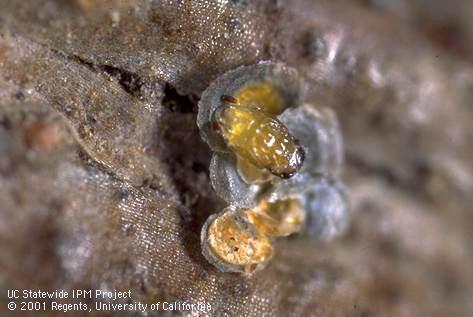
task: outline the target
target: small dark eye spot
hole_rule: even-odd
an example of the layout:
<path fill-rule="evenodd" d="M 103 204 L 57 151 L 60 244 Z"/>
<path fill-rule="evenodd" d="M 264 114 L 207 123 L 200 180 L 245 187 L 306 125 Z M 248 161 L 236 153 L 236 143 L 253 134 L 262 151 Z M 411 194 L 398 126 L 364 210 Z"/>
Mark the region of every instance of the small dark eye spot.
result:
<path fill-rule="evenodd" d="M 224 102 L 232 104 L 238 104 L 238 100 L 235 97 L 227 95 L 222 95 L 221 100 Z"/>

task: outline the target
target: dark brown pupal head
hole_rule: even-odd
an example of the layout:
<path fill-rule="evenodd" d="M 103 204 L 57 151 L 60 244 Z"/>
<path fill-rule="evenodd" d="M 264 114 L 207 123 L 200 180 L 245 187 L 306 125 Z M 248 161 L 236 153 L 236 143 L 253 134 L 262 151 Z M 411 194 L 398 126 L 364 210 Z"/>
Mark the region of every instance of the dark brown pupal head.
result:
<path fill-rule="evenodd" d="M 232 96 L 226 95 L 222 95 L 221 98 L 222 101 L 227 103 L 236 105 L 239 104 L 238 99 Z"/>
<path fill-rule="evenodd" d="M 275 175 L 279 177 L 284 179 L 288 179 L 294 176 L 301 168 L 304 162 L 305 158 L 305 151 L 303 147 L 299 145 L 298 145 L 295 150 L 291 159 L 290 158 L 290 163 L 291 171 L 284 172 L 276 174 Z"/>

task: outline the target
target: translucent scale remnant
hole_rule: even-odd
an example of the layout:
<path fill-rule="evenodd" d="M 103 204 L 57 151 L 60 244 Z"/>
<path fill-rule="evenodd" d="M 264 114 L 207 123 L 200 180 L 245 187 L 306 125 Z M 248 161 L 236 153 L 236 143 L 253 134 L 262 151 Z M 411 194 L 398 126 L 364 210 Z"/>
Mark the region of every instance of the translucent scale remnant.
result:
<path fill-rule="evenodd" d="M 209 218 L 204 226 L 202 233 L 202 237 L 203 253 L 209 261 L 223 271 L 245 272 L 249 273 L 255 271 L 259 266 L 267 261 L 271 258 L 273 252 L 273 248 L 269 237 L 248 221 L 244 212 L 231 208 L 227 208 L 218 216 Z"/>
<path fill-rule="evenodd" d="M 208 143 L 211 149 L 217 153 L 227 152 L 229 151 L 221 135 L 213 127 L 212 122 L 214 118 L 215 111 L 219 108 L 227 104 L 221 101 L 223 96 L 231 96 L 240 104 L 253 109 L 257 108 L 270 116 L 275 117 L 283 112 L 288 108 L 295 107 L 301 104 L 302 86 L 302 81 L 295 70 L 280 63 L 263 62 L 255 65 L 245 66 L 239 67 L 224 74 L 216 79 L 203 93 L 200 100 L 197 122 L 203 140 Z"/>

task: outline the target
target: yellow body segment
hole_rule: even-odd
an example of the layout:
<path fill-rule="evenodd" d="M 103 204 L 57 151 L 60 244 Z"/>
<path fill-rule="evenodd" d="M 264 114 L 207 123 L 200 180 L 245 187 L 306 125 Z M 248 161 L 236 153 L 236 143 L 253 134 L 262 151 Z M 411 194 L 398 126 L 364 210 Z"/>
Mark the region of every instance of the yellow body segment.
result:
<path fill-rule="evenodd" d="M 244 86 L 234 93 L 234 98 L 238 101 L 240 105 L 245 105 L 248 107 L 255 108 L 273 116 L 275 116 L 282 113 L 284 109 L 284 102 L 282 97 L 279 92 L 272 83 L 268 82 L 255 82 Z"/>
<path fill-rule="evenodd" d="M 237 169 L 240 175 L 247 184 L 255 184 L 267 182 L 271 178 L 272 174 L 266 170 L 261 169 L 257 167 L 251 163 L 247 160 L 241 157 L 237 157 Z"/>
<path fill-rule="evenodd" d="M 286 236 L 301 231 L 305 220 L 305 211 L 298 200 L 294 199 L 288 199 L 269 203 L 271 202 L 262 201 L 254 210 L 254 212 L 264 216 L 258 227 L 259 227 L 261 231 L 265 231 L 270 235 L 280 237 Z"/>
<path fill-rule="evenodd" d="M 266 169 L 275 175 L 284 178 L 290 177 L 296 173 L 302 165 L 304 158 L 304 151 L 297 141 L 280 121 L 268 115 L 262 111 L 238 105 L 224 105 L 217 109 L 215 113 L 215 120 L 222 135 L 228 147 L 236 154 L 247 160 L 252 164 L 261 169 Z"/>

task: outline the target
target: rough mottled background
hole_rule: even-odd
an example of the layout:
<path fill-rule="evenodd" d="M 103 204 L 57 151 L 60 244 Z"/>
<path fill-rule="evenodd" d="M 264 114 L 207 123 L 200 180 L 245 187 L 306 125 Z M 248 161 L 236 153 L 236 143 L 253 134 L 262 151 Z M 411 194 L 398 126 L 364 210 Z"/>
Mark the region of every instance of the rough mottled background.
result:
<path fill-rule="evenodd" d="M 211 302 L 214 316 L 471 316 L 473 312 L 473 124 L 473 2 L 466 0 L 351 0 L 238 1 L 68 0 L 0 0 L 0 313 L 6 315 L 6 289 L 133 289 L 134 299 L 146 302 L 178 300 Z M 250 277 L 218 272 L 200 255 L 199 232 L 205 217 L 223 207 L 208 185 L 209 150 L 199 137 L 195 122 L 197 101 L 205 86 L 218 75 L 238 65 L 254 63 L 262 59 L 281 60 L 298 69 L 307 82 L 306 99 L 317 106 L 333 107 L 339 116 L 346 143 L 345 181 L 349 184 L 353 223 L 346 237 L 332 242 L 316 242 L 299 236 L 278 242 L 276 255 L 266 269 Z"/>

